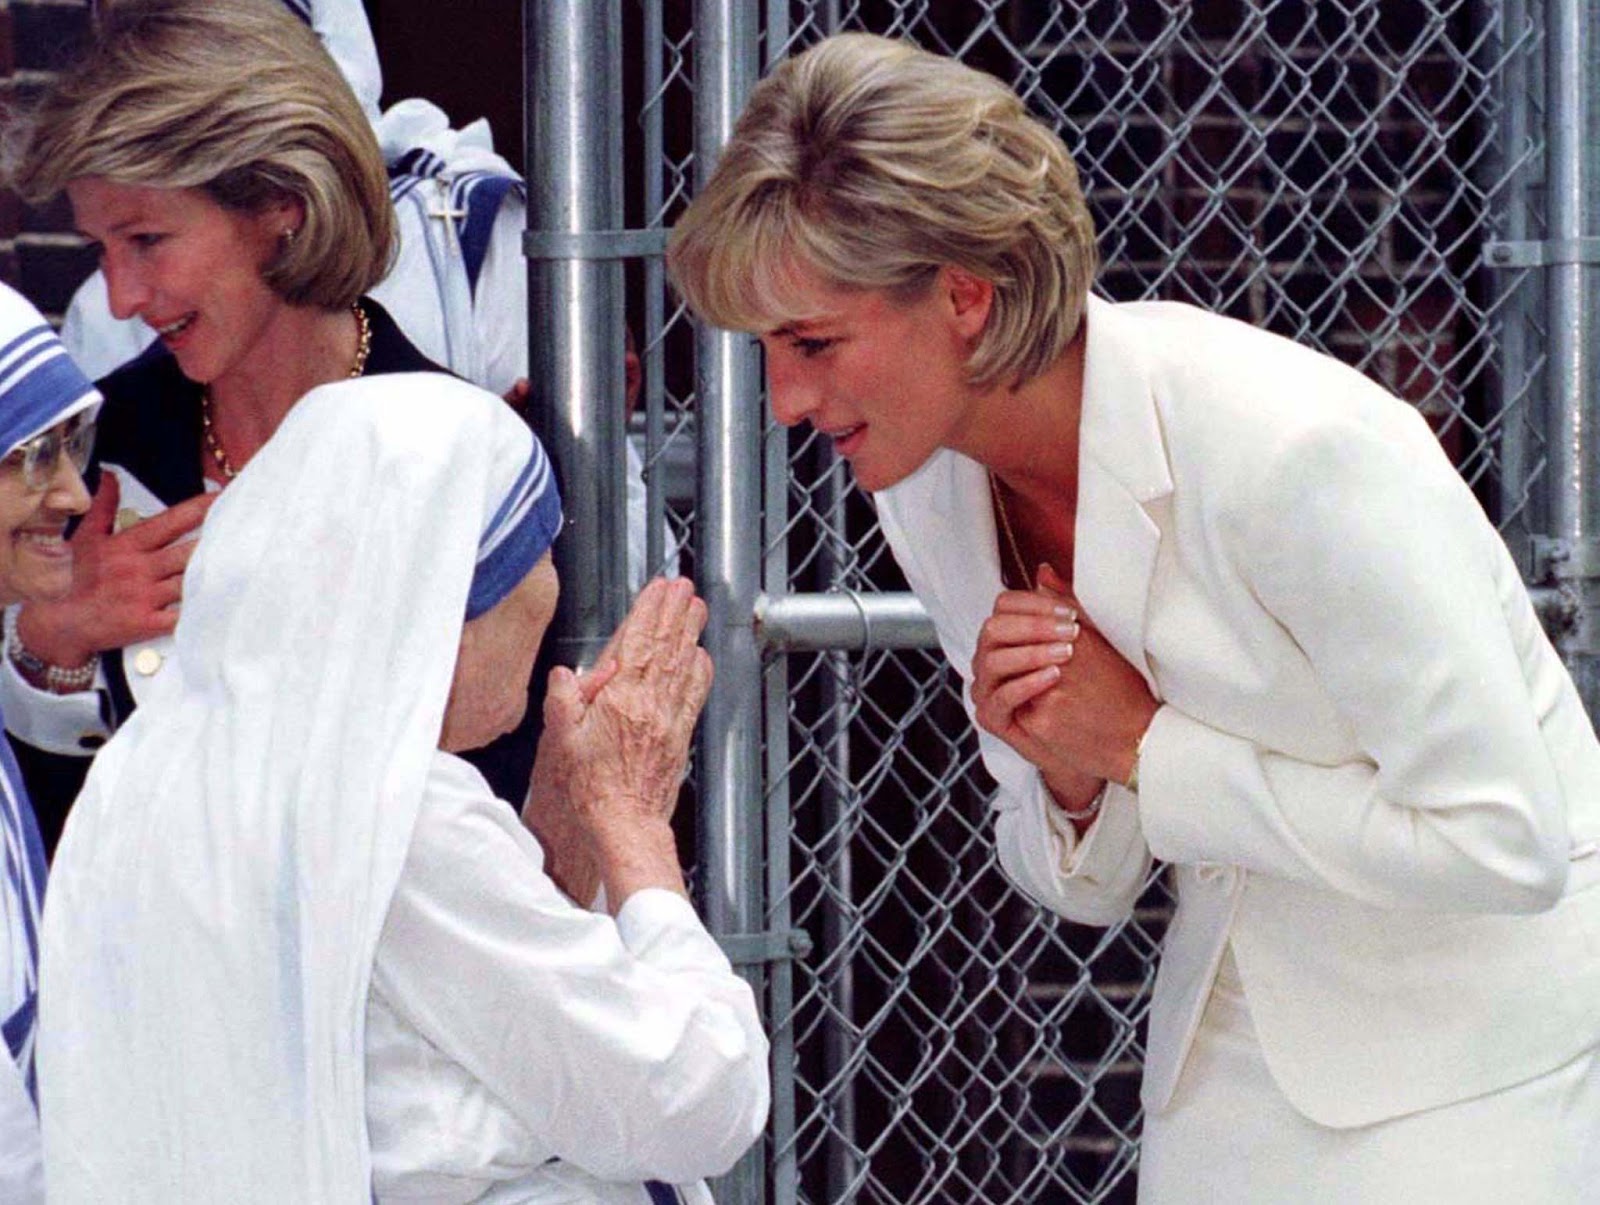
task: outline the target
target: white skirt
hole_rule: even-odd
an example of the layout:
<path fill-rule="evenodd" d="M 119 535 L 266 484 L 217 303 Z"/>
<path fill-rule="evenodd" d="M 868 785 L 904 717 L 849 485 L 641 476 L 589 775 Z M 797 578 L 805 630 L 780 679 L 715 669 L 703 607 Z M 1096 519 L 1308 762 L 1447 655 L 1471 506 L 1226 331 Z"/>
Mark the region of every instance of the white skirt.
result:
<path fill-rule="evenodd" d="M 1333 1130 L 1299 1114 L 1277 1088 L 1265 1064 L 1230 950 L 1223 963 L 1169 1108 L 1145 1118 L 1137 1199 L 1144 1205 L 1189 1205 L 1257 1203 L 1307 1205 L 1591 1205 L 1600 1200 L 1600 1048 L 1540 1077 L 1487 1095 L 1363 1127 Z"/>

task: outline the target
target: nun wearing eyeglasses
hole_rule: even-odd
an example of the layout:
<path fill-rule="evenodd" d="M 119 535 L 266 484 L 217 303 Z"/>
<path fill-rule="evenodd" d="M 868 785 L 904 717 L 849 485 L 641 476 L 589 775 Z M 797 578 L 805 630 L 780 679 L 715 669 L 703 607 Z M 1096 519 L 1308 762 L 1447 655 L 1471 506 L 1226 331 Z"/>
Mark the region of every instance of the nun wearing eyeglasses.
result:
<path fill-rule="evenodd" d="M 186 574 L 175 669 L 98 756 L 58 848 L 43 935 L 40 1083 L 51 1202 L 431 1202 L 708 1202 L 702 1177 L 723 1172 L 762 1131 L 768 1104 L 766 1046 L 750 991 L 700 924 L 687 900 L 669 820 L 712 668 L 698 641 L 706 611 L 686 581 L 651 582 L 590 675 L 552 674 L 526 827 L 454 753 L 516 724 L 559 587 L 548 550 L 562 519 L 549 465 L 528 429 L 496 396 L 440 374 L 398 374 L 313 389 L 214 505 Z M 611 915 L 578 908 L 596 889 Z"/>
<path fill-rule="evenodd" d="M 6 449 L 0 467 L 0 603 L 59 597 L 71 586 L 72 554 L 63 534 L 70 518 L 86 511 L 90 500 L 80 474 L 90 449 L 100 397 L 37 311 L 15 291 L 0 285 L 0 445 Z M 37 1020 L 38 930 L 46 876 L 44 853 L 34 812 L 10 749 L 0 740 L 0 836 L 3 840 L 4 879 L 0 881 L 0 1029 L 7 1057 L 0 1060 L 0 1200 L 11 1205 L 31 1205 L 44 1200 L 34 1056 Z"/>

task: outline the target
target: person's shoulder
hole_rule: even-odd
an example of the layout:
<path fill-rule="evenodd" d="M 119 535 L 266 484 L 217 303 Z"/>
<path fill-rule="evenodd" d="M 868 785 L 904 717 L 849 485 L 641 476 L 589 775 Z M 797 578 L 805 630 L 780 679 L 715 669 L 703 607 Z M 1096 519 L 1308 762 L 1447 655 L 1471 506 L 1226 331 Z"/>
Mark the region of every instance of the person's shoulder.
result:
<path fill-rule="evenodd" d="M 95 462 L 117 464 L 130 473 L 160 500 L 171 505 L 202 489 L 199 463 L 202 387 L 184 377 L 172 355 L 158 344 L 96 382 L 105 400 L 98 417 L 94 454 Z"/>
<path fill-rule="evenodd" d="M 1180 302 L 1139 302 L 1111 306 L 1121 330 L 1120 342 L 1144 360 L 1166 430 L 1175 435 L 1194 425 L 1228 439 L 1228 428 L 1238 427 L 1259 435 L 1276 428 L 1294 431 L 1325 425 L 1366 427 L 1385 432 L 1408 421 L 1409 406 L 1361 370 L 1326 351 L 1248 322 Z"/>
<path fill-rule="evenodd" d="M 520 843 L 527 837 L 516 806 L 498 798 L 482 774 L 465 759 L 437 749 L 432 756 L 412 836 L 411 858 L 431 861 L 435 857 L 449 857 L 462 852 L 501 846 L 502 842 Z"/>
<path fill-rule="evenodd" d="M 114 404 L 118 406 L 138 405 L 159 399 L 175 386 L 189 384 L 180 371 L 174 357 L 158 343 L 153 344 L 142 353 L 103 376 L 96 383 L 108 406 Z"/>
<path fill-rule="evenodd" d="M 370 323 L 371 339 L 367 370 L 370 374 L 409 372 L 436 372 L 454 376 L 449 369 L 432 361 L 415 346 L 382 304 L 369 295 L 359 301 Z"/>
<path fill-rule="evenodd" d="M 202 389 L 182 375 L 174 357 L 158 344 L 142 354 L 103 377 L 96 383 L 104 400 L 98 422 L 97 450 L 119 446 L 125 439 L 144 444 L 160 438 L 163 428 L 172 423 L 189 424 L 197 420 Z"/>

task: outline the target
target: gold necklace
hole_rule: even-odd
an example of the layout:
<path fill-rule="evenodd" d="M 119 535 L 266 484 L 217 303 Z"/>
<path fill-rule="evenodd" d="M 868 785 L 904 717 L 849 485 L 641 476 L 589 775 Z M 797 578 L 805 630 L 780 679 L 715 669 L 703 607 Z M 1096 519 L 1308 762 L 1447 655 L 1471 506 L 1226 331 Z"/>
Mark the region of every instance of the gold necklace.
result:
<path fill-rule="evenodd" d="M 215 465 L 225 479 L 230 481 L 238 475 L 239 470 L 230 461 L 214 429 L 213 416 L 214 405 L 209 388 L 205 387 L 202 392 L 202 406 L 201 413 L 203 442 Z M 358 301 L 352 304 L 351 311 L 357 323 L 358 336 L 356 353 L 347 377 L 351 379 L 359 378 L 364 372 L 371 348 L 371 326 L 363 308 Z"/>
<path fill-rule="evenodd" d="M 1019 543 L 1012 526 L 997 476 L 991 469 L 988 476 L 997 515 L 1019 577 L 1027 589 L 1031 590 L 1035 588 L 1035 582 L 1028 570 L 1020 549 Z"/>

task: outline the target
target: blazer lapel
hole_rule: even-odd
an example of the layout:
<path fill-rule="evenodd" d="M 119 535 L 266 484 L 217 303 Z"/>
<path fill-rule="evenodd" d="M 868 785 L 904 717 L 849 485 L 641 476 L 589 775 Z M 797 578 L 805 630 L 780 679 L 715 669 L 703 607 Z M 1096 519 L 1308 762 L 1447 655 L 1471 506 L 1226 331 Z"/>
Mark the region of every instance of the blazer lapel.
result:
<path fill-rule="evenodd" d="M 1155 686 L 1144 652 L 1144 635 L 1151 582 L 1161 533 L 1146 507 L 1173 492 L 1172 478 L 1165 452 L 1145 355 L 1134 319 L 1111 304 L 1091 296 L 1087 312 L 1088 325 L 1079 458 L 1079 494 L 1075 528 L 1074 589 L 1086 615 L 1124 657 Z"/>
<path fill-rule="evenodd" d="M 936 519 L 940 538 L 918 549 L 939 581 L 937 593 L 952 622 L 952 631 L 963 643 L 964 664 L 971 661 L 980 627 L 992 612 L 996 598 L 1002 589 L 996 530 L 986 468 L 966 456 L 947 450 L 937 453 L 925 471 L 929 476 L 918 483 L 920 496 L 908 499 L 912 506 L 925 506 Z"/>

